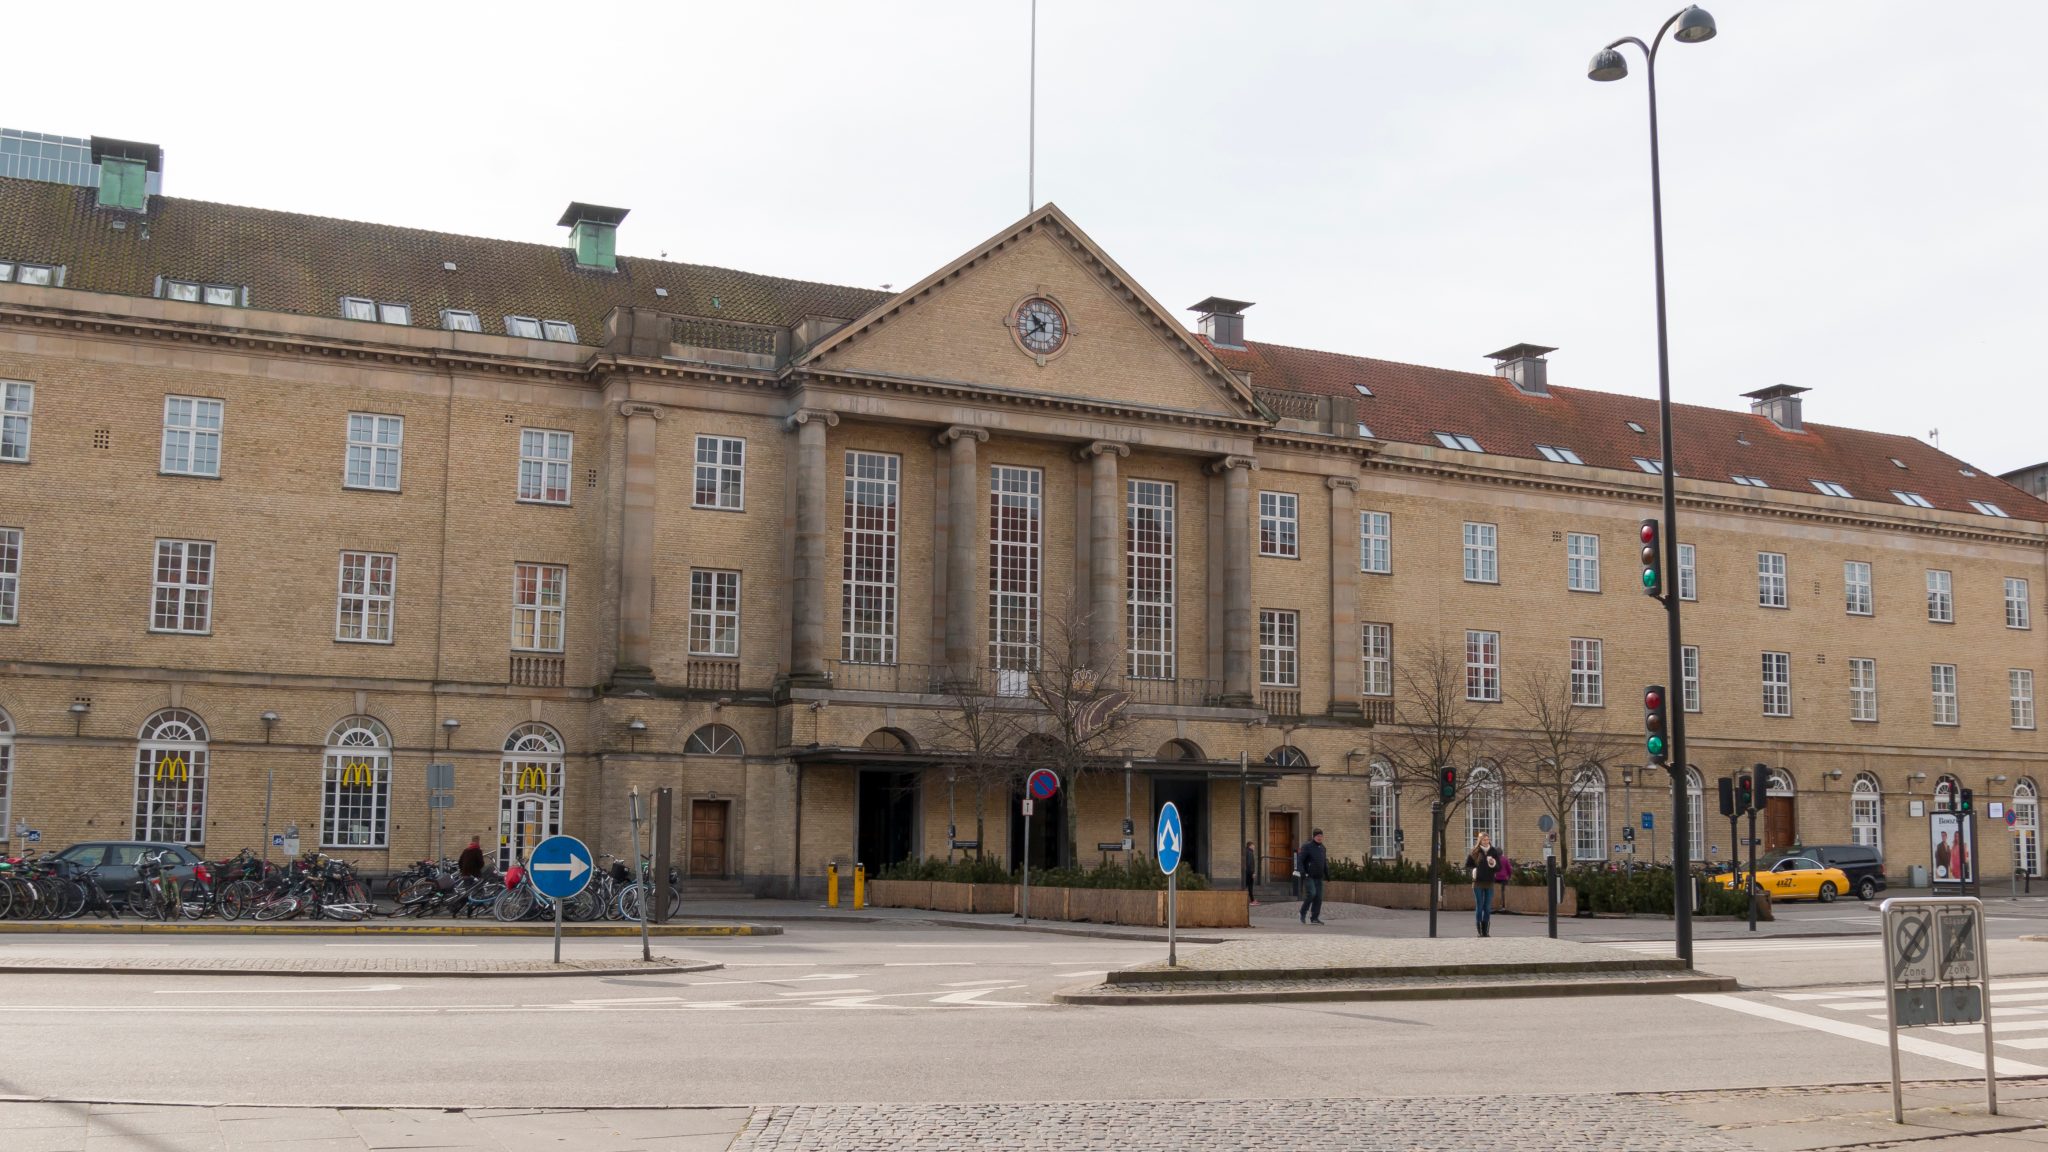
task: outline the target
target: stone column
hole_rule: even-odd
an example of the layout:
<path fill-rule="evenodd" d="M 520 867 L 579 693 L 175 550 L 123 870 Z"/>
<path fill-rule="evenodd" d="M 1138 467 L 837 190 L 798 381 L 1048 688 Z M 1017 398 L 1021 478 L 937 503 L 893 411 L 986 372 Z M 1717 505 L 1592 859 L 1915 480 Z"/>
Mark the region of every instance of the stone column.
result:
<path fill-rule="evenodd" d="M 657 423 L 663 411 L 655 405 L 629 402 L 621 404 L 619 410 L 625 421 L 625 443 L 621 537 L 620 597 L 618 607 L 618 661 L 613 674 L 614 682 L 652 681 L 651 665 L 655 518 L 657 483 Z"/>
<path fill-rule="evenodd" d="M 1123 613 L 1121 561 L 1124 550 L 1118 536 L 1119 512 L 1123 497 L 1119 476 L 1119 459 L 1129 454 L 1129 446 L 1115 441 L 1094 441 L 1076 454 L 1091 463 L 1089 586 L 1088 664 L 1100 674 L 1121 678 L 1125 668 L 1116 655 L 1122 651 Z"/>
<path fill-rule="evenodd" d="M 792 414 L 785 424 L 798 435 L 794 473 L 796 518 L 790 591 L 792 616 L 790 675 L 791 682 L 819 683 L 827 679 L 824 629 L 825 563 L 827 520 L 827 481 L 826 442 L 827 430 L 838 423 L 837 413 L 807 407 Z"/>
<path fill-rule="evenodd" d="M 1259 465 L 1253 457 L 1233 455 L 1212 463 L 1209 470 L 1225 477 L 1225 534 L 1221 545 L 1225 551 L 1224 628 L 1224 706 L 1252 707 L 1255 632 L 1252 604 L 1251 570 L 1252 538 L 1250 478 Z"/>
<path fill-rule="evenodd" d="M 946 597 L 945 662 L 956 682 L 970 683 L 982 658 L 981 611 L 976 594 L 977 576 L 980 570 L 977 526 L 982 493 L 977 446 L 989 438 L 985 429 L 954 425 L 934 435 L 934 444 L 948 448 L 949 523 Z"/>
<path fill-rule="evenodd" d="M 1334 717 L 1360 717 L 1361 654 L 1357 615 L 1357 585 L 1359 566 L 1359 547 L 1356 496 L 1358 481 L 1355 476 L 1330 476 L 1325 479 L 1330 492 L 1329 565 L 1330 605 L 1328 618 L 1330 633 L 1330 700 L 1327 713 Z"/>

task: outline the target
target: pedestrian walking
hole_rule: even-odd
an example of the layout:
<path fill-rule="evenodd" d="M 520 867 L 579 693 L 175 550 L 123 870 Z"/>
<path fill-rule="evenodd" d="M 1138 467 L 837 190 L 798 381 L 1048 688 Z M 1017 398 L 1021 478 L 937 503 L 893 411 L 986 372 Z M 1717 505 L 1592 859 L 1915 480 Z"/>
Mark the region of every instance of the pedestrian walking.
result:
<path fill-rule="evenodd" d="M 460 853 L 457 861 L 459 873 L 466 878 L 475 878 L 481 876 L 484 868 L 483 854 L 480 847 L 480 837 L 473 836 L 466 848 Z"/>
<path fill-rule="evenodd" d="M 1499 850 L 1492 845 L 1489 833 L 1481 832 L 1465 862 L 1473 888 L 1477 936 L 1489 937 L 1493 890 L 1504 859 Z"/>
<path fill-rule="evenodd" d="M 1254 841 L 1247 841 L 1244 846 L 1243 859 L 1243 872 L 1244 884 L 1250 906 L 1256 906 L 1260 903 L 1256 895 L 1256 880 L 1259 858 Z"/>
<path fill-rule="evenodd" d="M 1494 877 L 1497 889 L 1494 901 L 1494 908 L 1504 908 L 1507 899 L 1506 893 L 1512 874 L 1512 863 L 1504 847 L 1500 847 L 1500 863 Z"/>
<path fill-rule="evenodd" d="M 1324 883 L 1328 875 L 1327 850 L 1323 843 L 1323 830 L 1313 829 L 1310 841 L 1303 845 L 1296 856 L 1294 872 L 1301 882 L 1303 896 L 1299 911 L 1299 919 L 1304 923 L 1322 925 L 1321 914 L 1323 899 Z"/>

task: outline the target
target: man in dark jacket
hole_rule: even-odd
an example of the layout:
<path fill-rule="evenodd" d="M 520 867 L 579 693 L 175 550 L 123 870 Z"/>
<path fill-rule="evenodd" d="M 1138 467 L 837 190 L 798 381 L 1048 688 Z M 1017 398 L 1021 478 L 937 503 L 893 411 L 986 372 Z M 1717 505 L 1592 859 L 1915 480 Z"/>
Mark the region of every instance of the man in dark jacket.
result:
<path fill-rule="evenodd" d="M 1256 894 L 1256 881 L 1259 859 L 1255 842 L 1247 841 L 1244 847 L 1242 874 L 1249 904 L 1255 906 L 1259 904 Z"/>
<path fill-rule="evenodd" d="M 1295 872 L 1302 880 L 1303 898 L 1298 916 L 1302 922 L 1322 925 L 1321 915 L 1324 883 L 1328 875 L 1327 851 L 1323 843 L 1323 832 L 1319 828 L 1313 830 L 1310 841 L 1302 846 L 1296 857 Z"/>
<path fill-rule="evenodd" d="M 481 875 L 485 866 L 479 838 L 473 837 L 467 847 L 463 849 L 458 858 L 458 871 L 462 876 L 473 878 Z"/>

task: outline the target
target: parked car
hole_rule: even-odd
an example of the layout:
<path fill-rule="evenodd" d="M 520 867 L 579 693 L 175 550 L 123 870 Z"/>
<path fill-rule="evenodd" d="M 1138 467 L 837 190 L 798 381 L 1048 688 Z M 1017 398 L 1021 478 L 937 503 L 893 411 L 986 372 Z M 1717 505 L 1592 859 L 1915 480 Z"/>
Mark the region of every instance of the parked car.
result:
<path fill-rule="evenodd" d="M 100 884 L 110 897 L 122 899 L 136 881 L 136 866 L 141 857 L 150 852 L 167 852 L 166 861 L 176 861 L 170 874 L 181 882 L 191 879 L 201 859 L 185 846 L 170 843 L 137 841 L 101 841 L 76 844 L 58 853 L 58 857 L 82 867 L 97 867 Z"/>
<path fill-rule="evenodd" d="M 1832 902 L 1840 895 L 1851 890 L 1849 878 L 1840 869 L 1827 866 L 1810 856 L 1783 857 L 1766 870 L 1760 867 L 1756 878 L 1758 886 L 1775 902 L 1796 899 L 1814 898 L 1823 903 Z M 1729 890 L 1741 891 L 1746 871 L 1717 878 Z"/>
<path fill-rule="evenodd" d="M 1860 900 L 1868 901 L 1887 888 L 1881 855 L 1876 848 L 1862 845 L 1818 845 L 1796 847 L 1781 852 L 1779 858 L 1809 857 L 1827 866 L 1839 869 L 1849 878 L 1849 890 Z"/>

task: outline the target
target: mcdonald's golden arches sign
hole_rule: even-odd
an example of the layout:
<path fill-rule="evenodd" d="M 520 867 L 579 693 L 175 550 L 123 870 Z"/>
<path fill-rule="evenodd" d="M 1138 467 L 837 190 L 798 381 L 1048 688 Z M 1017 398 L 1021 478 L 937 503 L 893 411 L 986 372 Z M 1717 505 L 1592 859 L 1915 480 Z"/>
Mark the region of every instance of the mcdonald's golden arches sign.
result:
<path fill-rule="evenodd" d="M 174 781 L 186 782 L 191 779 L 190 766 L 184 757 L 175 752 L 158 759 L 154 769 L 154 778 L 157 782 Z"/>
<path fill-rule="evenodd" d="M 341 768 L 340 786 L 344 788 L 370 789 L 375 784 L 375 771 L 371 763 L 361 760 L 345 761 Z"/>

